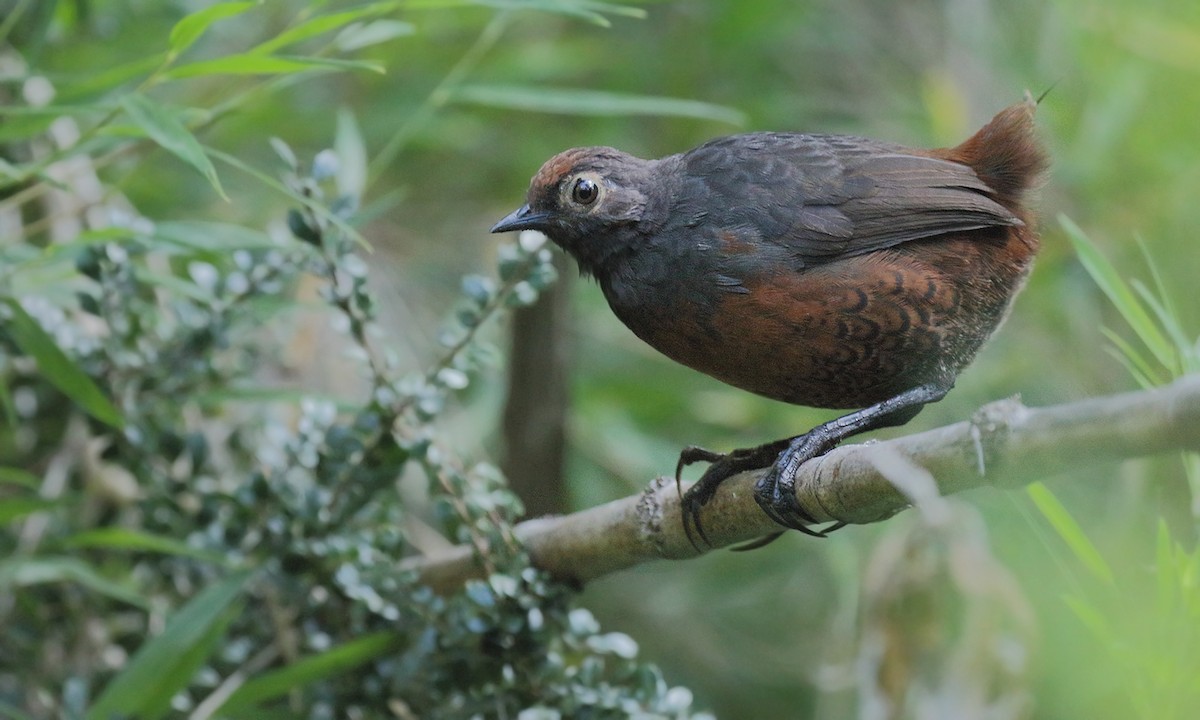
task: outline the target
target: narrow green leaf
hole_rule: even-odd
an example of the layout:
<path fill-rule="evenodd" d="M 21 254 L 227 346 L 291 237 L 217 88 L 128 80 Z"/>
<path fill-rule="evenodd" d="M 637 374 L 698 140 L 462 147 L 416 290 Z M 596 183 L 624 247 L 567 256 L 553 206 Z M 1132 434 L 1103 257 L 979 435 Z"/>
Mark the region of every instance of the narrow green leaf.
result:
<path fill-rule="evenodd" d="M 158 694 L 150 694 L 151 689 L 164 688 L 174 693 L 180 680 L 181 670 L 193 669 L 197 648 L 210 646 L 215 630 L 230 619 L 226 612 L 241 594 L 250 572 L 241 572 L 232 575 L 200 592 L 169 619 L 163 632 L 145 642 L 134 655 L 127 666 L 108 684 L 86 716 L 87 720 L 106 720 L 111 717 L 144 716 L 159 699 Z M 183 680 L 184 685 L 190 678 L 190 674 Z"/>
<path fill-rule="evenodd" d="M 1134 279 L 1130 283 L 1134 291 L 1151 310 L 1157 319 L 1160 327 L 1165 330 L 1170 340 L 1182 355 L 1191 343 L 1187 337 L 1177 316 L 1170 310 L 1165 302 L 1151 292 L 1141 281 Z M 1182 367 L 1167 368 L 1176 376 L 1182 373 Z"/>
<path fill-rule="evenodd" d="M 413 24 L 401 21 L 386 19 L 381 19 L 369 23 L 353 25 L 344 29 L 337 37 L 335 42 L 338 49 L 344 52 L 350 52 L 389 41 L 399 37 L 409 36 L 415 34 L 415 28 Z"/>
<path fill-rule="evenodd" d="M 441 9 L 468 6 L 481 6 L 501 10 L 529 10 L 568 16 L 582 19 L 603 27 L 612 26 L 603 13 L 614 15 L 641 19 L 647 16 L 645 9 L 620 4 L 581 0 L 410 0 L 404 5 L 411 10 L 426 9 Z"/>
<path fill-rule="evenodd" d="M 22 469 L 9 467 L 0 467 L 0 483 L 21 486 L 30 489 L 36 490 L 40 487 L 41 483 L 40 479 L 34 474 Z"/>
<path fill-rule="evenodd" d="M 178 656 L 172 658 L 172 665 L 161 673 L 152 686 L 145 688 L 137 699 L 139 706 L 139 717 L 143 720 L 158 720 L 170 714 L 172 699 L 191 684 L 197 673 L 218 650 L 229 627 L 240 613 L 236 605 L 225 610 L 197 641 L 183 649 Z"/>
<path fill-rule="evenodd" d="M 224 555 L 192 547 L 186 543 L 173 538 L 117 527 L 106 527 L 78 533 L 71 536 L 63 542 L 63 546 L 69 548 L 94 548 L 158 553 L 168 555 L 191 557 L 223 566 L 230 566 L 229 560 Z"/>
<path fill-rule="evenodd" d="M 18 414 L 8 386 L 0 382 L 0 410 L 2 410 L 6 423 L 11 427 L 16 427 L 19 421 Z"/>
<path fill-rule="evenodd" d="M 360 245 L 366 248 L 371 247 L 358 231 L 344 220 L 331 213 L 322 203 L 316 202 L 312 199 L 299 194 L 271 175 L 263 172 L 235 156 L 214 149 L 209 152 L 216 159 L 229 165 L 253 177 L 263 184 L 276 190 L 296 203 L 304 206 L 322 218 L 335 226 Z"/>
<path fill-rule="evenodd" d="M 57 87 L 59 100 L 65 101 L 76 98 L 90 98 L 97 94 L 124 84 L 142 76 L 146 76 L 164 64 L 168 54 L 164 52 L 153 55 L 139 58 L 128 63 L 104 68 L 96 68 L 95 71 L 82 74 L 78 77 L 64 82 Z"/>
<path fill-rule="evenodd" d="M 211 75 L 269 75 L 290 74 L 317 69 L 322 70 L 365 70 L 381 74 L 386 71 L 382 65 L 373 62 L 328 58 L 263 55 L 245 53 L 182 65 L 167 72 L 166 77 L 173 79 Z"/>
<path fill-rule="evenodd" d="M 1126 367 L 1127 371 L 1136 379 L 1140 387 L 1147 389 L 1165 384 L 1166 379 L 1160 370 L 1154 368 L 1144 356 L 1125 339 L 1107 327 L 1100 327 L 1101 333 L 1111 344 L 1111 354 Z"/>
<path fill-rule="evenodd" d="M 250 706 L 268 701 L 286 694 L 290 691 L 321 680 L 333 677 L 359 666 L 396 648 L 398 639 L 395 633 L 385 631 L 364 636 L 322 653 L 304 658 L 277 670 L 265 673 L 247 682 L 230 695 L 218 714 L 242 712 Z"/>
<path fill-rule="evenodd" d="M 1065 215 L 1059 215 L 1059 220 L 1067 234 L 1081 262 L 1092 278 L 1139 337 L 1158 362 L 1165 368 L 1177 367 L 1174 348 L 1158 328 L 1115 268 L 1073 221 Z"/>
<path fill-rule="evenodd" d="M 370 18 L 393 11 L 399 7 L 401 2 L 378 2 L 358 7 L 354 9 L 311 18 L 285 30 L 275 37 L 252 48 L 249 53 L 264 55 L 313 37 L 342 28 L 352 23 Z"/>
<path fill-rule="evenodd" d="M 154 243 L 161 243 L 185 250 L 225 255 L 236 250 L 260 250 L 280 247 L 280 243 L 274 240 L 264 232 L 236 224 L 208 221 L 169 221 L 156 223 L 150 238 Z"/>
<path fill-rule="evenodd" d="M 1157 295 L 1162 301 L 1164 307 L 1171 316 L 1176 318 L 1180 316 L 1177 309 L 1171 301 L 1171 297 L 1167 290 L 1164 278 L 1157 263 L 1151 253 L 1144 238 L 1140 234 L 1135 236 L 1136 243 L 1154 282 Z"/>
<path fill-rule="evenodd" d="M 39 511 L 51 509 L 60 506 L 59 501 L 35 497 L 13 497 L 0 500 L 0 526 L 4 525 Z"/>
<path fill-rule="evenodd" d="M 146 135 L 161 147 L 197 169 L 210 183 L 222 198 L 228 200 L 214 168 L 197 139 L 170 110 L 147 97 L 138 93 L 129 93 L 122 98 L 122 106 L 132 121 L 139 126 Z"/>
<path fill-rule="evenodd" d="M 101 595 L 139 607 L 146 607 L 149 602 L 132 588 L 122 583 L 115 582 L 99 574 L 92 566 L 77 558 L 62 556 L 45 556 L 29 557 L 15 556 L 0 561 L 0 589 L 19 588 L 51 583 L 73 582 Z"/>
<path fill-rule="evenodd" d="M 352 111 L 344 106 L 338 109 L 334 146 L 339 161 L 336 181 L 338 192 L 341 196 L 360 198 L 365 190 L 367 182 L 368 167 L 367 150 L 358 124 Z"/>
<path fill-rule="evenodd" d="M 1027 493 L 1039 510 L 1055 530 L 1089 571 L 1100 580 L 1110 585 L 1114 583 L 1114 577 L 1111 568 L 1074 519 L 1048 488 L 1039 481 L 1026 487 Z"/>
<path fill-rule="evenodd" d="M 177 55 L 181 53 L 197 41 L 212 24 L 220 20 L 240 14 L 261 3 L 261 0 L 250 0 L 238 2 L 225 2 L 209 6 L 186 16 L 176 23 L 169 34 L 169 45 L 173 55 Z"/>
<path fill-rule="evenodd" d="M 117 428 L 123 427 L 124 421 L 116 408 L 87 374 L 82 371 L 57 345 L 54 340 L 24 309 L 18 301 L 12 298 L 2 299 L 13 314 L 6 328 L 20 349 L 35 360 L 43 377 L 95 419 Z"/>
<path fill-rule="evenodd" d="M 600 116 L 623 116 L 638 115 L 684 117 L 717 121 L 739 126 L 745 124 L 745 116 L 739 111 L 726 107 L 693 100 L 654 96 L 631 95 L 589 90 L 501 85 L 467 85 L 456 90 L 452 99 L 458 102 L 510 109 L 561 114 Z"/>
<path fill-rule="evenodd" d="M 167 273 L 159 273 L 143 268 L 138 268 L 135 272 L 135 277 L 140 281 L 166 290 L 173 294 L 191 299 L 201 303 L 207 304 L 213 301 L 213 293 L 206 290 L 189 281 Z"/>

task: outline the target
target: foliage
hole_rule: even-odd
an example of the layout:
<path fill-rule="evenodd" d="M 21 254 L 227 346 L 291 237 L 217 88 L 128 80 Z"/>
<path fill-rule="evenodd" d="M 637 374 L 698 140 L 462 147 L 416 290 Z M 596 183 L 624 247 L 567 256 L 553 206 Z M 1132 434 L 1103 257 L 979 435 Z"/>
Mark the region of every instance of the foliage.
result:
<path fill-rule="evenodd" d="M 1200 273 L 1194 230 L 1200 145 L 1193 142 L 1200 3 L 1068 0 L 892 3 L 885 0 L 689 0 L 631 5 L 583 0 L 0 0 L 0 715 L 81 715 L 126 701 L 145 715 L 162 709 L 163 695 L 133 697 L 131 683 L 164 687 L 170 714 L 331 715 L 356 702 L 366 715 L 501 713 L 479 698 L 512 700 L 508 718 L 625 714 L 600 708 L 626 700 L 682 715 L 690 691 L 666 688 L 660 676 L 693 688 L 696 704 L 724 717 L 851 717 L 862 712 L 867 627 L 893 629 L 899 665 L 988 676 L 958 655 L 919 654 L 957 639 L 995 638 L 978 657 L 1012 659 L 1004 634 L 965 632 L 995 617 L 962 609 L 995 607 L 955 582 L 979 579 L 974 561 L 950 563 L 965 546 L 951 536 L 922 548 L 906 516 L 819 542 L 790 536 L 752 554 L 714 554 L 694 563 L 658 564 L 568 591 L 528 572 L 504 530 L 516 507 L 488 464 L 494 443 L 502 354 L 489 346 L 500 336 L 484 309 L 540 248 L 493 249 L 488 224 L 512 208 L 539 162 L 568 145 L 604 144 L 658 157 L 741 127 L 854 133 L 915 145 L 954 144 L 1023 91 L 1059 82 L 1040 106 L 1037 121 L 1055 157 L 1041 198 L 1044 218 L 1068 212 L 1092 239 L 1095 251 L 1075 243 L 1071 225 L 1044 222 L 1038 267 L 1005 326 L 946 398 L 901 432 L 964 419 L 983 403 L 1019 392 L 1027 404 L 1045 404 L 1169 380 L 1189 357 L 1160 308 L 1182 328 L 1196 328 L 1200 306 L 1179 301 Z M 995 564 L 1006 566 L 1036 616 L 1018 687 L 1040 719 L 1186 715 L 1195 457 L 1086 468 L 1034 494 L 1054 523 L 1010 494 L 979 492 L 964 498 L 982 516 Z M 578 282 L 573 292 L 569 491 L 579 507 L 627 494 L 671 468 L 680 445 L 751 446 L 814 425 L 828 416 L 748 397 L 649 354 L 609 313 L 595 287 Z M 498 581 L 453 598 L 413 595 L 405 577 L 379 575 L 406 553 L 434 552 L 445 541 L 484 541 Z M 1142 290 L 1132 280 L 1144 251 L 1159 262 Z M 880 596 L 872 578 L 912 581 Z M 378 423 L 409 401 L 390 435 Z M 1121 328 L 1131 304 L 1107 301 L 1115 291 L 1141 305 Z M 458 673 L 481 671 L 480 683 L 463 686 Z M 507 297 L 532 298 L 518 279 Z"/>
<path fill-rule="evenodd" d="M 1159 520 L 1152 567 L 1124 573 L 1128 576 L 1118 578 L 1118 573 L 1054 494 L 1039 482 L 1027 489 L 1038 509 L 1069 548 L 1074 560 L 1088 570 L 1090 578 L 1063 598 L 1077 618 L 1096 637 L 1117 669 L 1114 675 L 1136 718 L 1190 717 L 1200 713 L 1200 689 L 1194 680 L 1200 673 L 1200 548 L 1185 548 L 1172 535 L 1165 521 Z M 1156 293 L 1138 280 L 1127 282 L 1078 225 L 1065 216 L 1059 218 L 1085 268 L 1135 334 L 1137 345 L 1106 329 L 1112 352 L 1144 389 L 1200 370 L 1200 336 L 1193 340 L 1185 333 L 1151 257 L 1145 256 L 1156 283 Z M 1194 498 L 1200 489 L 1200 459 L 1189 453 L 1181 456 Z"/>
<path fill-rule="evenodd" d="M 500 248 L 496 277 L 465 277 L 456 312 L 439 337 L 442 353 L 421 372 L 405 371 L 381 327 L 362 252 L 360 194 L 369 184 L 367 154 L 352 115 L 342 113 L 336 145 L 305 164 L 281 138 L 271 140 L 284 165 L 284 180 L 202 140 L 200 135 L 223 115 L 311 72 L 377 71 L 376 63 L 346 55 L 402 34 L 392 15 L 401 3 L 379 2 L 331 12 L 312 2 L 278 33 L 243 52 L 190 60 L 215 24 L 260 10 L 261 2 L 231 2 L 205 6 L 173 24 L 166 48 L 84 90 L 56 87 L 60 96 L 88 97 L 75 105 L 13 105 L 5 115 L 34 122 L 5 137 L 2 213 L 20 220 L 0 270 L 2 394 L 6 415 L 0 514 L 9 529 L 0 536 L 0 623 L 9 629 L 0 653 L 0 707 L 10 714 L 154 718 L 182 712 L 194 717 L 691 717 L 691 692 L 670 687 L 627 635 L 604 632 L 568 589 L 532 569 L 510 529 L 521 506 L 492 465 L 465 462 L 437 421 L 496 354 L 477 334 L 494 315 L 532 303 L 554 278 L 549 252 L 532 236 Z M 284 230 L 213 221 L 150 219 L 126 204 L 118 186 L 96 176 L 118 157 L 140 162 L 156 146 L 196 171 L 218 197 L 238 200 L 212 161 L 243 171 L 293 204 Z M 263 337 L 262 329 L 294 321 L 297 287 L 315 281 L 352 359 L 342 370 L 362 377 L 362 400 L 347 400 L 262 390 L 278 337 Z M 437 597 L 397 569 L 398 559 L 418 551 L 409 533 L 428 517 L 454 542 L 470 542 L 488 577 L 453 597 Z M 218 75 L 254 76 L 248 90 L 206 108 L 181 108 L 163 98 L 162 87 L 189 101 L 189 82 Z M 60 188 L 79 194 L 80 173 L 104 183 L 93 207 L 54 214 L 42 203 Z M 409 464 L 429 478 L 429 509 L 396 497 L 397 480 Z M 619 7 L 596 2 L 545 6 L 594 20 Z M 38 154 L 53 122 L 78 128 L 78 138 Z M 333 35 L 311 55 L 282 54 L 300 42 Z"/>

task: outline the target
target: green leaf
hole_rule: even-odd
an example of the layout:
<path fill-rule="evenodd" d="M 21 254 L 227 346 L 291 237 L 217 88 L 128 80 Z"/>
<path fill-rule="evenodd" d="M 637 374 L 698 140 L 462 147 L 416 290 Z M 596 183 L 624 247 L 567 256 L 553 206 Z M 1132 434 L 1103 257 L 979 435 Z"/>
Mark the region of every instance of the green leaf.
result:
<path fill-rule="evenodd" d="M 158 553 L 169 555 L 190 557 L 223 566 L 230 566 L 229 561 L 224 555 L 192 547 L 184 542 L 171 538 L 119 527 L 106 527 L 78 533 L 67 538 L 62 545 L 68 548 L 94 548 Z"/>
<path fill-rule="evenodd" d="M 240 158 L 214 149 L 210 151 L 214 158 L 231 166 L 253 177 L 263 184 L 276 190 L 294 202 L 304 206 L 323 219 L 334 225 L 350 238 L 364 247 L 369 248 L 369 244 L 361 234 L 344 220 L 329 211 L 324 205 L 298 193 L 271 175 L 266 173 L 247 163 Z"/>
<path fill-rule="evenodd" d="M 16 556 L 0 561 L 0 590 L 14 587 L 18 588 L 51 583 L 74 582 L 101 595 L 140 607 L 146 607 L 149 603 L 133 589 L 124 584 L 112 581 L 98 573 L 92 566 L 77 558 L 62 556 L 49 556 L 27 557 Z"/>
<path fill-rule="evenodd" d="M 0 526 L 42 510 L 47 510 L 60 506 L 59 501 L 35 497 L 12 497 L 0 500 Z"/>
<path fill-rule="evenodd" d="M 395 633 L 383 631 L 359 638 L 322 653 L 304 658 L 284 667 L 264 674 L 247 682 L 230 695 L 218 714 L 242 712 L 252 706 L 284 695 L 296 688 L 341 674 L 394 650 L 397 646 L 398 637 Z"/>
<path fill-rule="evenodd" d="M 358 24 L 348 27 L 339 34 L 336 40 L 336 47 L 343 52 L 350 52 L 398 38 L 414 34 L 415 26 L 410 23 L 387 19 L 383 19 L 364 24 Z"/>
<path fill-rule="evenodd" d="M 1027 486 L 1026 492 L 1053 528 L 1072 550 L 1076 556 L 1091 573 L 1100 580 L 1111 585 L 1115 583 L 1112 570 L 1096 548 L 1067 510 L 1044 484 L 1038 482 Z"/>
<path fill-rule="evenodd" d="M 1066 232 L 1081 262 L 1092 278 L 1143 342 L 1154 357 L 1164 368 L 1173 371 L 1178 365 L 1175 349 L 1154 322 L 1115 268 L 1100 252 L 1081 229 L 1065 215 L 1060 215 L 1059 220 Z"/>
<path fill-rule="evenodd" d="M 186 16 L 176 23 L 169 34 L 169 45 L 173 55 L 178 55 L 197 41 L 212 24 L 220 20 L 240 14 L 260 4 L 262 0 L 250 0 L 241 2 L 225 2 L 209 6 Z"/>
<path fill-rule="evenodd" d="M 169 619 L 163 632 L 145 642 L 134 655 L 127 666 L 106 687 L 86 716 L 87 720 L 105 720 L 117 716 L 155 717 L 166 709 L 160 706 L 164 695 L 167 701 L 188 683 L 231 618 L 229 611 L 241 594 L 251 573 L 241 571 L 204 589 Z"/>
<path fill-rule="evenodd" d="M 579 18 L 603 27 L 612 26 L 603 13 L 634 18 L 646 18 L 646 11 L 636 7 L 592 0 L 409 0 L 405 7 L 410 10 L 425 9 L 439 9 L 469 6 L 481 6 L 501 10 L 514 10 L 519 9 L 539 11 Z"/>
<path fill-rule="evenodd" d="M 1161 371 L 1153 367 L 1140 351 L 1118 334 L 1107 327 L 1100 327 L 1101 334 L 1111 343 L 1112 347 L 1106 348 L 1127 370 L 1143 389 L 1148 389 L 1162 385 L 1167 381 Z"/>
<path fill-rule="evenodd" d="M 379 63 L 329 58 L 263 55 L 244 53 L 183 65 L 167 72 L 165 76 L 174 79 L 211 75 L 268 75 L 291 74 L 315 69 L 330 70 L 365 70 L 381 74 L 385 73 L 385 68 Z"/>
<path fill-rule="evenodd" d="M 510 109 L 561 114 L 599 116 L 624 116 L 637 115 L 683 117 L 718 121 L 739 126 L 745 124 L 745 116 L 739 111 L 726 107 L 693 100 L 654 96 L 631 95 L 589 90 L 502 85 L 467 85 L 455 91 L 453 99 L 458 102 Z"/>
<path fill-rule="evenodd" d="M 53 339 L 25 310 L 18 301 L 12 298 L 4 298 L 4 302 L 10 309 L 12 316 L 6 329 L 20 349 L 35 360 L 43 377 L 94 418 L 116 428 L 123 428 L 124 421 L 118 411 L 100 389 L 58 346 Z"/>
<path fill-rule="evenodd" d="M 9 389 L 7 385 L 0 383 L 0 410 L 2 410 L 5 420 L 10 427 L 16 427 L 19 421 L 18 414 Z"/>
<path fill-rule="evenodd" d="M 167 58 L 166 52 L 139 58 L 128 63 L 102 68 L 97 68 L 91 72 L 83 73 L 78 77 L 65 81 L 58 88 L 58 96 L 63 102 L 75 98 L 88 98 L 129 82 L 140 76 L 148 75 L 163 65 Z"/>
<path fill-rule="evenodd" d="M 138 93 L 129 93 L 122 98 L 121 104 L 132 121 L 139 126 L 146 135 L 161 147 L 197 169 L 210 183 L 222 198 L 228 200 L 213 166 L 198 140 L 170 110 L 147 97 Z"/>
<path fill-rule="evenodd" d="M 38 477 L 32 473 L 22 469 L 9 467 L 0 467 L 0 483 L 16 485 L 35 490 L 39 488 L 41 483 Z"/>
<path fill-rule="evenodd" d="M 339 161 L 336 182 L 339 195 L 360 198 L 365 190 L 367 182 L 368 164 L 366 147 L 358 124 L 352 111 L 345 107 L 338 109 L 334 146 Z"/>
<path fill-rule="evenodd" d="M 1169 304 L 1154 294 L 1141 281 L 1134 279 L 1130 283 L 1134 291 L 1151 310 L 1154 314 L 1158 321 L 1159 327 L 1166 331 L 1168 337 L 1181 356 L 1191 344 L 1176 313 L 1169 308 Z M 1182 367 L 1170 368 L 1176 373 L 1181 373 Z"/>
<path fill-rule="evenodd" d="M 252 48 L 249 52 L 255 54 L 269 54 L 279 49 L 346 26 L 351 23 L 393 11 L 399 7 L 401 2 L 377 2 L 350 10 L 312 18 L 285 30 L 275 37 Z"/>
<path fill-rule="evenodd" d="M 281 247 L 280 243 L 274 240 L 266 233 L 236 224 L 208 221 L 169 221 L 156 223 L 150 236 L 153 241 L 189 251 L 226 255 L 236 250 L 261 250 Z"/>

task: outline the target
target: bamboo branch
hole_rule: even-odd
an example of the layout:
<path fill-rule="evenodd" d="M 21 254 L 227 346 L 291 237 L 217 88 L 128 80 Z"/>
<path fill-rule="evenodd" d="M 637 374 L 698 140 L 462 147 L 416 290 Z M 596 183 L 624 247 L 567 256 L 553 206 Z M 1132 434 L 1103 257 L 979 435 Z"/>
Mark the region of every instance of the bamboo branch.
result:
<path fill-rule="evenodd" d="M 984 405 L 971 420 L 883 442 L 845 445 L 803 465 L 797 476 L 797 500 L 819 522 L 843 521 L 861 525 L 886 519 L 909 506 L 909 500 L 887 480 L 880 466 L 893 452 L 928 470 L 937 480 L 940 493 L 947 494 L 984 486 L 1013 488 L 1077 467 L 1173 451 L 1200 451 L 1200 375 L 1189 375 L 1165 387 L 1043 408 L 1028 408 L 1014 398 Z M 515 533 L 524 542 L 535 565 L 559 577 L 583 582 L 652 560 L 692 558 L 699 554 L 688 542 L 681 525 L 678 499 L 673 482 L 660 476 L 642 493 L 568 515 L 530 520 L 516 526 Z M 780 529 L 756 506 L 752 487 L 764 471 L 753 471 L 730 478 L 703 511 L 703 523 L 714 549 L 750 541 Z M 441 592 L 449 592 L 482 573 L 469 548 L 460 546 L 434 556 L 406 559 L 400 567 L 417 571 L 422 582 Z"/>

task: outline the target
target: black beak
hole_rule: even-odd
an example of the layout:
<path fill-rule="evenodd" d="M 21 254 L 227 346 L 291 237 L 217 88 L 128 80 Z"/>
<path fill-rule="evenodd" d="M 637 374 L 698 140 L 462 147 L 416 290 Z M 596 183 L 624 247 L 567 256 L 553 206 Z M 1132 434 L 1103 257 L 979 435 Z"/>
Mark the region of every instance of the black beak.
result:
<path fill-rule="evenodd" d="M 532 212 L 529 205 L 525 204 L 515 211 L 506 216 L 492 227 L 490 233 L 497 233 L 524 230 L 542 230 L 546 228 L 549 213 L 536 213 Z"/>

